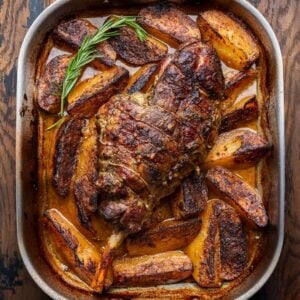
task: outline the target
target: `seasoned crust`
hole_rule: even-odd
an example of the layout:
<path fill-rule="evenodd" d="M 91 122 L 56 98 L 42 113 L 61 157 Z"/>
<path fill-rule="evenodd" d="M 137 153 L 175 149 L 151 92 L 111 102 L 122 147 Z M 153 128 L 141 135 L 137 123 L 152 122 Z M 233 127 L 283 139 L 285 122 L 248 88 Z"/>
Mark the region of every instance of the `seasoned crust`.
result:
<path fill-rule="evenodd" d="M 201 222 L 199 218 L 182 221 L 178 221 L 174 219 L 169 219 L 164 221 L 145 231 L 139 233 L 130 237 L 126 241 L 126 247 L 130 256 L 144 255 L 149 254 L 154 254 L 174 250 L 181 249 L 189 244 L 195 238 L 199 231 L 201 226 Z"/>
<path fill-rule="evenodd" d="M 139 39 L 134 29 L 130 27 L 123 27 L 119 29 L 120 35 L 110 38 L 109 42 L 118 55 L 125 61 L 130 64 L 138 66 L 148 63 L 156 62 L 164 58 L 168 51 L 167 47 L 159 41 L 149 36 L 143 42 Z"/>
<path fill-rule="evenodd" d="M 240 276 L 247 264 L 248 258 L 248 249 L 246 233 L 244 231 L 243 225 L 239 216 L 235 209 L 223 201 L 219 200 L 215 200 L 218 206 L 218 219 L 220 239 L 221 265 L 221 270 L 220 277 L 224 280 L 232 280 Z"/>
<path fill-rule="evenodd" d="M 114 284 L 118 286 L 142 286 L 156 284 L 160 284 L 180 281 L 190 276 L 192 272 L 192 264 L 189 258 L 181 251 L 172 251 L 154 255 L 148 255 L 130 258 L 118 258 L 113 261 Z"/>
<path fill-rule="evenodd" d="M 40 77 L 38 82 L 37 91 L 37 100 L 40 107 L 44 110 L 51 113 L 58 113 L 60 110 L 60 106 L 62 87 L 64 80 L 68 64 L 71 60 L 71 56 L 67 55 L 59 55 L 54 58 L 47 64 Z"/>
<path fill-rule="evenodd" d="M 232 206 L 236 208 L 247 223 L 252 226 L 257 227 L 264 227 L 268 224 L 268 219 L 266 211 L 261 197 L 256 190 L 238 176 L 223 167 L 218 166 L 208 170 L 206 177 L 209 185 L 217 194 L 225 200 L 229 202 Z"/>
<path fill-rule="evenodd" d="M 85 120 L 77 118 L 67 118 L 63 123 L 59 129 L 57 133 L 56 138 L 55 150 L 53 160 L 53 184 L 58 194 L 63 197 L 66 197 L 69 191 L 72 178 L 73 174 L 74 174 L 77 162 L 77 154 L 79 146 L 82 141 L 82 130 L 85 124 Z"/>
<path fill-rule="evenodd" d="M 89 22 L 89 21 L 81 19 L 74 19 L 61 22 L 53 32 L 53 40 L 57 43 L 61 44 L 73 50 L 78 50 L 80 47 L 83 41 L 86 36 L 92 36 L 98 29 Z M 100 43 L 97 47 L 97 51 L 99 52 L 99 58 L 96 59 L 103 64 L 109 67 L 114 66 L 116 59 L 116 53 L 108 42 L 106 41 Z"/>
<path fill-rule="evenodd" d="M 160 199 L 169 195 L 178 187 L 182 179 L 188 175 L 193 170 L 195 165 L 203 160 L 218 131 L 220 116 L 219 101 L 199 93 L 200 86 L 209 87 L 211 81 L 221 94 L 224 84 L 218 84 L 220 78 L 201 75 L 203 69 L 207 70 L 207 65 L 201 63 L 201 58 L 208 63 L 212 74 L 220 73 L 220 65 L 217 56 L 211 51 L 209 46 L 199 42 L 194 42 L 182 46 L 172 57 L 165 60 L 159 68 L 157 81 L 152 92 L 146 95 L 136 93 L 131 95 L 116 95 L 107 103 L 100 107 L 98 114 L 101 131 L 101 137 L 99 163 L 102 171 L 98 186 L 100 194 L 106 197 L 100 205 L 100 211 L 107 219 L 111 219 L 117 223 L 120 219 L 120 225 L 126 228 L 124 220 L 128 223 L 128 218 L 121 217 L 128 211 L 128 216 L 132 216 L 132 204 L 138 203 L 139 210 L 130 225 L 130 231 L 142 229 L 142 224 L 151 214 L 152 209 Z M 120 175 L 120 168 L 126 169 L 135 182 L 142 182 L 141 189 L 137 190 L 127 174 Z M 192 61 L 185 65 L 187 57 Z M 138 220 L 140 224 L 134 224 Z"/>
<path fill-rule="evenodd" d="M 149 32 L 158 38 L 166 42 L 174 47 L 178 47 L 182 43 L 195 39 L 200 40 L 201 36 L 198 28 L 196 23 L 187 15 L 178 9 L 166 2 L 158 4 L 144 8 L 139 12 L 138 17 L 138 22 Z"/>

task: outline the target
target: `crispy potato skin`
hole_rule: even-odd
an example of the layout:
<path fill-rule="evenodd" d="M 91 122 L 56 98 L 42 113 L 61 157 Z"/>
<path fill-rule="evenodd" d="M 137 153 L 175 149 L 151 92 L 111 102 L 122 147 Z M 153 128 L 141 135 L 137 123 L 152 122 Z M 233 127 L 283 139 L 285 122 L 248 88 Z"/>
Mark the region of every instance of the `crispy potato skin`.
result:
<path fill-rule="evenodd" d="M 227 78 L 227 80 L 225 80 L 225 90 L 224 92 L 226 97 L 228 98 L 230 97 L 234 99 L 244 90 L 252 84 L 257 78 L 257 71 L 251 69 L 249 70 L 235 73 L 232 77 Z"/>
<path fill-rule="evenodd" d="M 221 263 L 221 270 L 220 277 L 224 280 L 232 280 L 240 276 L 247 264 L 248 258 L 248 248 L 246 235 L 243 229 L 243 225 L 239 216 L 235 209 L 223 201 L 219 200 L 215 200 L 218 206 L 218 219 L 220 239 Z"/>
<path fill-rule="evenodd" d="M 154 255 L 134 257 L 132 258 L 116 258 L 113 262 L 114 285 L 121 286 L 142 286 L 175 282 L 180 281 L 190 276 L 192 272 L 192 264 L 190 259 L 182 251 L 172 251 Z"/>
<path fill-rule="evenodd" d="M 143 93 L 147 92 L 152 83 L 153 85 L 154 78 L 153 78 L 156 73 L 157 68 L 158 70 L 158 65 L 156 64 L 146 64 L 130 77 L 128 84 L 124 92 L 130 94 L 137 92 L 143 92 Z"/>
<path fill-rule="evenodd" d="M 246 70 L 258 59 L 260 51 L 257 41 L 246 25 L 236 18 L 219 10 L 208 10 L 199 14 L 197 21 L 199 27 L 203 38 L 206 41 L 210 41 L 216 50 L 220 58 L 230 67 L 240 70 Z M 234 32 L 234 35 L 231 33 Z"/>
<path fill-rule="evenodd" d="M 150 33 L 156 37 L 164 41 L 172 46 L 176 48 L 182 43 L 189 41 L 193 39 L 200 40 L 201 37 L 200 32 L 195 22 L 187 15 L 180 10 L 179 10 L 165 2 L 164 3 L 153 5 L 155 6 L 149 6 L 141 10 L 138 15 L 138 22 Z"/>
<path fill-rule="evenodd" d="M 74 225 L 67 220 L 57 209 L 50 209 L 45 212 L 43 219 L 43 223 L 46 229 L 51 236 L 57 250 L 61 256 L 65 259 L 64 263 L 84 281 L 88 284 L 91 285 L 97 270 L 101 263 L 101 253 L 76 229 Z"/>
<path fill-rule="evenodd" d="M 223 133 L 219 135 L 214 144 L 212 148 L 208 154 L 205 161 L 202 166 L 203 168 L 207 169 L 218 165 L 229 168 L 240 169 L 247 168 L 253 166 L 263 157 L 267 154 L 271 147 L 271 145 L 260 135 L 250 129 L 236 129 L 231 131 Z"/>
<path fill-rule="evenodd" d="M 60 55 L 52 59 L 46 66 L 41 75 L 38 82 L 37 93 L 37 100 L 39 107 L 47 112 L 52 113 L 58 113 L 60 110 L 61 91 L 67 67 L 72 57 L 68 55 Z"/>
<path fill-rule="evenodd" d="M 139 39 L 134 29 L 130 27 L 124 27 L 120 29 L 120 35 L 110 38 L 109 42 L 120 58 L 132 65 L 140 66 L 149 63 L 157 62 L 166 56 L 168 49 L 166 45 L 155 39 L 149 36 L 143 42 Z"/>
<path fill-rule="evenodd" d="M 243 225 L 240 218 L 235 209 L 223 201 L 218 199 L 213 199 L 208 202 L 208 206 L 202 217 L 202 227 L 198 235 L 191 244 L 187 247 L 185 251 L 192 261 L 194 266 L 194 270 L 193 277 L 200 286 L 205 287 L 217 287 L 221 285 L 223 280 L 232 280 L 241 275 L 247 264 L 248 254 L 247 237 L 243 229 Z"/>
<path fill-rule="evenodd" d="M 198 233 L 200 229 L 201 223 L 200 219 L 193 219 L 185 221 L 178 221 L 173 219 L 169 219 L 158 224 L 150 229 L 128 238 L 126 242 L 126 247 L 130 256 L 144 255 L 149 254 L 154 254 L 174 250 L 180 249 L 186 246 L 195 238 Z"/>
<path fill-rule="evenodd" d="M 95 184 L 98 176 L 98 147 L 97 139 L 98 135 L 96 127 L 96 116 L 87 121 L 88 123 L 83 131 L 83 141 L 78 151 L 78 159 L 73 189 L 78 212 L 78 216 L 80 221 L 82 225 L 94 233 L 91 222 L 90 217 L 92 213 L 95 213 L 98 207 L 98 199 L 99 197 L 97 188 Z"/>
<path fill-rule="evenodd" d="M 232 206 L 236 208 L 244 219 L 248 224 L 255 228 L 260 227 L 264 227 L 268 224 L 268 219 L 266 211 L 261 197 L 256 190 L 238 176 L 226 169 L 220 166 L 209 169 L 206 176 L 208 184 L 217 194 L 225 200 L 229 202 Z"/>
<path fill-rule="evenodd" d="M 88 21 L 81 19 L 71 19 L 73 20 L 64 21 L 60 23 L 53 33 L 53 40 L 57 43 L 66 47 L 72 50 L 78 50 L 80 47 L 85 37 L 86 36 L 90 36 L 94 35 L 97 30 L 97 28 Z M 115 64 L 116 58 L 116 53 L 113 49 L 111 45 L 106 41 L 104 41 L 97 46 L 97 50 L 102 56 L 96 59 L 101 63 L 111 68 Z"/>
<path fill-rule="evenodd" d="M 205 180 L 205 175 L 203 174 L 198 175 L 195 171 L 191 175 L 184 179 L 178 191 L 174 195 L 170 197 L 172 210 L 174 216 L 176 220 L 185 219 L 198 216 L 201 212 L 205 210 L 208 198 L 208 192 Z"/>
<path fill-rule="evenodd" d="M 68 97 L 68 104 L 67 109 L 68 113 L 73 116 L 80 117 L 90 117 L 96 114 L 100 106 L 109 100 L 112 95 L 122 92 L 127 84 L 129 76 L 129 74 L 127 70 L 121 67 L 114 67 L 82 82 L 77 85 L 71 92 Z"/>
<path fill-rule="evenodd" d="M 231 107 L 231 109 L 227 109 L 222 115 L 221 124 L 219 128 L 219 132 L 221 133 L 235 129 L 244 125 L 251 121 L 252 121 L 258 118 L 259 112 L 258 103 L 255 96 L 250 96 L 244 98 Z"/>
<path fill-rule="evenodd" d="M 217 287 L 221 286 L 220 269 L 221 271 L 220 245 L 219 226 L 218 228 L 217 212 L 218 214 L 217 206 L 211 201 L 209 201 L 206 209 L 202 215 L 202 226 L 200 231 L 196 238 L 188 246 L 185 251 L 192 261 L 194 270 L 193 275 L 194 280 L 202 287 Z"/>
<path fill-rule="evenodd" d="M 85 124 L 85 120 L 78 118 L 70 118 L 65 120 L 57 132 L 55 150 L 53 160 L 53 184 L 58 194 L 63 197 L 66 197 L 69 191 L 72 177 L 75 171 L 76 166 L 77 162 L 77 155 L 78 149 L 82 141 L 82 130 Z"/>

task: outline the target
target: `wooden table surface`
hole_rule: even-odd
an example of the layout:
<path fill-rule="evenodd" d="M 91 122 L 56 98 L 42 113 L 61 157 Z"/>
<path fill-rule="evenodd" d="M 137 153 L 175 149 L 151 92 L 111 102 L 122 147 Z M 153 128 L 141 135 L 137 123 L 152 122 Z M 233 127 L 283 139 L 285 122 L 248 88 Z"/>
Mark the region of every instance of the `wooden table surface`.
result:
<path fill-rule="evenodd" d="M 37 287 L 28 274 L 24 267 L 18 251 L 16 235 L 15 213 L 15 122 L 16 64 L 20 46 L 28 28 L 43 9 L 53 1 L 51 0 L 0 0 L 0 229 L 1 233 L 0 240 L 0 299 L 47 299 L 46 295 Z M 250 0 L 258 8 L 271 24 L 279 40 L 283 54 L 285 81 L 286 150 L 286 184 L 285 239 L 283 251 L 278 266 L 270 279 L 263 288 L 253 299 L 300 299 L 300 147 L 300 0 Z"/>

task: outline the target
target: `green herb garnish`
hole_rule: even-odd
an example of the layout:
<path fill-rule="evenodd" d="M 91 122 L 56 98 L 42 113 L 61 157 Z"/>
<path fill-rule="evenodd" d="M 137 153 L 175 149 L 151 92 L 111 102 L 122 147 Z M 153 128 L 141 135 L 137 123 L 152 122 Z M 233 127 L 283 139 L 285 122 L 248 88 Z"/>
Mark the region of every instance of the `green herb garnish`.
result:
<path fill-rule="evenodd" d="M 74 87 L 77 81 L 81 74 L 81 71 L 83 67 L 91 62 L 98 57 L 96 46 L 100 43 L 112 37 L 120 34 L 118 29 L 119 29 L 125 26 L 129 26 L 135 29 L 139 39 L 143 41 L 147 38 L 147 33 L 136 21 L 136 17 L 132 16 L 124 16 L 120 17 L 114 16 L 110 19 L 102 26 L 101 26 L 93 36 L 86 36 L 80 48 L 75 56 L 68 65 L 65 77 L 62 88 L 61 101 L 61 108 L 59 113 L 60 119 L 49 127 L 46 129 L 49 130 L 61 124 L 65 113 L 64 108 L 66 99 L 69 94 Z"/>

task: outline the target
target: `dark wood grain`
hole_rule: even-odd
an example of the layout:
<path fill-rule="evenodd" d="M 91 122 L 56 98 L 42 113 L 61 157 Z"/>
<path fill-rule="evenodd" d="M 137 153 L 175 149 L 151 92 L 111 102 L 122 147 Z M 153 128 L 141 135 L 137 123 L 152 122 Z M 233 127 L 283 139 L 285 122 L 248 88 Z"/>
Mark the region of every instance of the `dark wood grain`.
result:
<path fill-rule="evenodd" d="M 44 7 L 50 4 L 53 0 L 0 0 L 0 228 L 1 232 L 0 241 L 0 299 L 47 299 L 31 279 L 24 267 L 18 252 L 15 223 L 15 180 L 14 176 L 15 160 L 15 120 L 16 62 L 20 46 L 27 29 Z M 263 14 L 268 20 L 274 29 L 280 43 L 283 55 L 285 72 L 285 100 L 286 130 L 286 205 L 285 242 L 280 261 L 272 277 L 257 295 L 252 299 L 300 299 L 300 171 L 300 98 L 300 47 L 300 0 L 250 0 Z"/>

